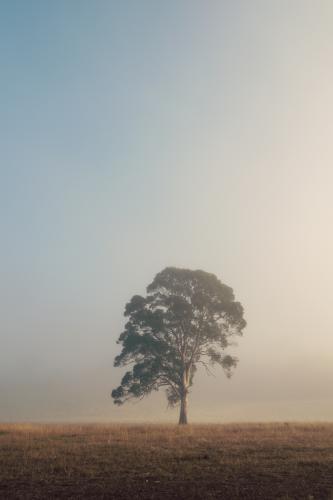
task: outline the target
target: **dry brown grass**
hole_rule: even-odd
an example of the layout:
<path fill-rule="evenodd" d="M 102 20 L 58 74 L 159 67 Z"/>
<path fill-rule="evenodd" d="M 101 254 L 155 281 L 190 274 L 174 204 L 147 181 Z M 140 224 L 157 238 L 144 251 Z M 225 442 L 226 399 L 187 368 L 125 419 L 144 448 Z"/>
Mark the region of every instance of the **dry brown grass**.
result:
<path fill-rule="evenodd" d="M 123 498 L 158 499 L 168 498 L 233 499 L 239 498 L 258 499 L 333 499 L 333 424 L 265 424 L 191 425 L 184 427 L 169 425 L 60 425 L 1 424 L 0 429 L 0 498 L 48 499 L 55 498 Z"/>

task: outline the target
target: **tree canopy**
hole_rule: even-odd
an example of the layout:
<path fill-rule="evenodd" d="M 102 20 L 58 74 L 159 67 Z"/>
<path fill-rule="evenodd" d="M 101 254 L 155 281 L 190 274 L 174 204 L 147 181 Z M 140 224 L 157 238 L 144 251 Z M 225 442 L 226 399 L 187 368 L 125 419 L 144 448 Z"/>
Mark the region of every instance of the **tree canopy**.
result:
<path fill-rule="evenodd" d="M 162 387 L 166 388 L 166 393 L 169 404 L 173 406 L 180 404 L 180 414 L 179 423 L 187 423 L 187 398 L 197 367 L 201 364 L 208 369 L 209 365 L 220 365 L 229 377 L 238 360 L 225 352 L 235 336 L 241 335 L 246 323 L 243 317 L 243 306 L 236 302 L 232 288 L 224 284 L 214 275 L 201 270 L 192 270 L 168 267 L 159 273 L 148 287 L 146 296 L 134 295 L 125 308 L 125 315 L 128 320 L 118 340 L 122 347 L 121 353 L 115 358 L 114 366 L 132 366 L 124 375 L 119 386 L 111 392 L 114 403 L 120 405 L 133 398 L 141 398 Z"/>

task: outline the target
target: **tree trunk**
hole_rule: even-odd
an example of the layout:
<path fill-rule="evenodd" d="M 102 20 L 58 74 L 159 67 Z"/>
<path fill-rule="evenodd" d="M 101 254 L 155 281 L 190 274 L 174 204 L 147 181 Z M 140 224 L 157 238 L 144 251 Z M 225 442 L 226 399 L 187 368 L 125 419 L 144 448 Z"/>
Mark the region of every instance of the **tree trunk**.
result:
<path fill-rule="evenodd" d="M 182 372 L 182 380 L 180 393 L 181 397 L 180 413 L 179 418 L 179 425 L 183 425 L 188 423 L 187 418 L 187 406 L 188 396 L 189 378 L 189 374 L 190 368 L 184 364 Z"/>
<path fill-rule="evenodd" d="M 185 390 L 181 398 L 180 412 L 179 419 L 179 424 L 183 425 L 188 423 L 187 418 L 187 390 Z"/>

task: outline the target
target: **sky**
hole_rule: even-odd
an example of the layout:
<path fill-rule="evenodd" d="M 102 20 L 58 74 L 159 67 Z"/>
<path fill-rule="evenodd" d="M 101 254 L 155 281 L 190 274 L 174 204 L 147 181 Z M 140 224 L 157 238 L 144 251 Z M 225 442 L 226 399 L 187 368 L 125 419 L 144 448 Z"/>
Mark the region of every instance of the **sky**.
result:
<path fill-rule="evenodd" d="M 214 378 L 199 371 L 191 392 L 188 417 L 193 421 L 333 420 L 333 310 L 332 306 L 333 256 L 332 214 L 333 158 L 333 3 L 329 0 L 225 0 L 115 1 L 61 0 L 1 0 L 0 13 L 0 421 L 177 421 L 177 411 L 168 409 L 163 392 L 120 408 L 114 406 L 109 393 L 119 384 L 123 371 L 112 364 L 121 347 L 115 343 L 124 326 L 123 308 L 134 294 L 142 294 L 157 273 L 167 266 L 201 269 L 215 274 L 233 289 L 237 299 L 243 304 L 248 325 L 234 352 L 241 362 L 230 381 L 216 368 Z"/>

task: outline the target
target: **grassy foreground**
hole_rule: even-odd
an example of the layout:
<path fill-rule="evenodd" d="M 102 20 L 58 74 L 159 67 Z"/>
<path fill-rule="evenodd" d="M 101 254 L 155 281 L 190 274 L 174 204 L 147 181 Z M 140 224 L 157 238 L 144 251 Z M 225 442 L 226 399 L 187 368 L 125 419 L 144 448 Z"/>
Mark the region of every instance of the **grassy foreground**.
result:
<path fill-rule="evenodd" d="M 0 499 L 19 498 L 32 499 L 70 498 L 161 499 L 165 498 L 182 499 L 238 499 L 333 499 L 333 424 L 266 424 L 190 425 L 186 427 L 166 425 L 57 425 L 0 424 Z"/>

